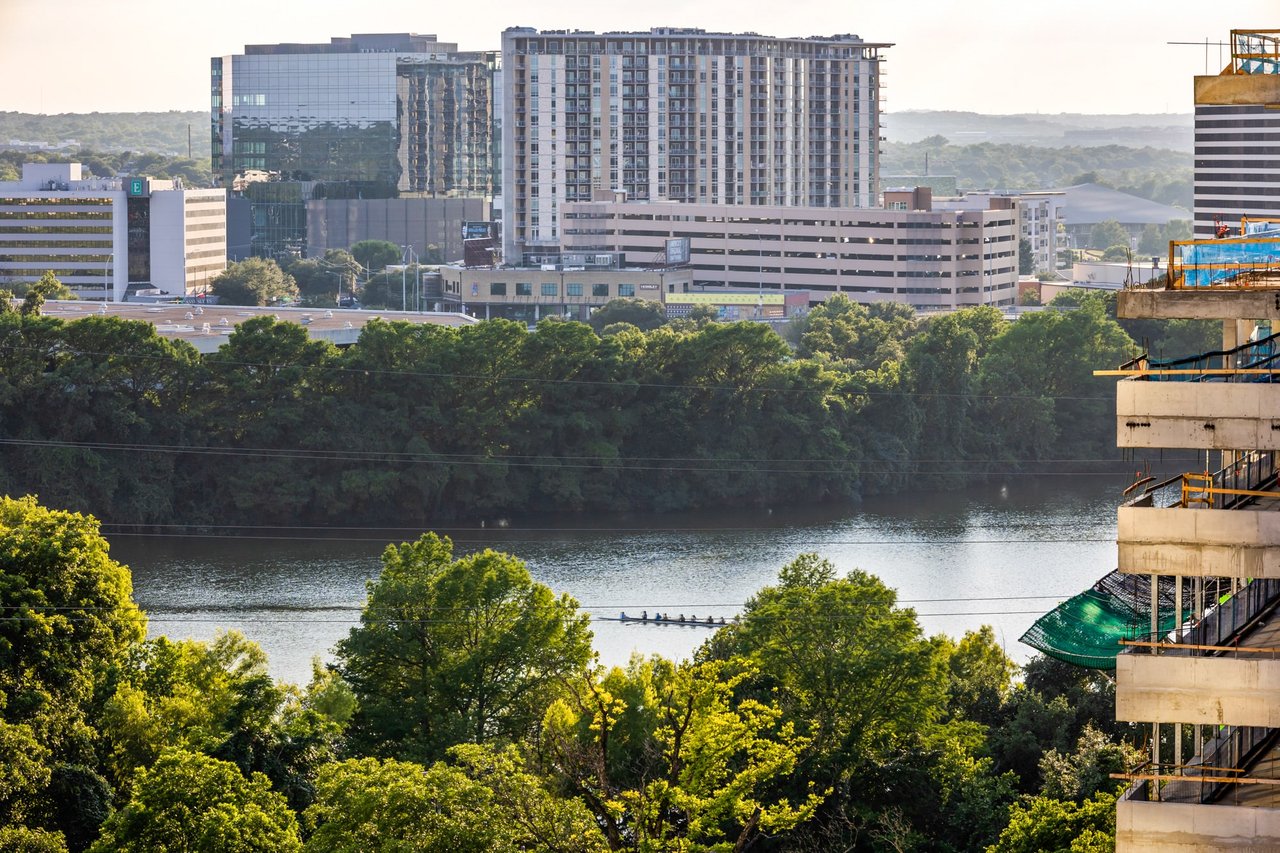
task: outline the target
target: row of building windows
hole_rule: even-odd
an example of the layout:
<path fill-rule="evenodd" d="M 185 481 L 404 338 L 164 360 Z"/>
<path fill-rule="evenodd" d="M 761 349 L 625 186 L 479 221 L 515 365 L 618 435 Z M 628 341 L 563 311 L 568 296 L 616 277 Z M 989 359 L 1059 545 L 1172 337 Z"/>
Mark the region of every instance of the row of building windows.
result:
<path fill-rule="evenodd" d="M 490 282 L 489 287 L 489 296 L 508 296 L 508 288 L 506 282 Z M 544 297 L 555 297 L 559 295 L 558 285 L 552 281 L 540 284 L 540 295 Z M 610 297 L 610 285 L 606 283 L 596 283 L 591 285 L 591 297 Z M 580 297 L 584 295 L 584 285 L 580 283 L 565 283 L 566 296 Z M 634 297 L 636 293 L 636 284 L 622 283 L 617 286 L 618 297 Z M 514 296 L 533 296 L 533 287 L 531 283 L 518 283 L 514 285 Z"/>
<path fill-rule="evenodd" d="M 96 263 L 101 264 L 108 263 L 113 256 L 109 254 L 44 255 L 38 254 L 0 254 L 0 263 L 9 264 L 19 263 L 23 264 L 68 263 Z"/>
<path fill-rule="evenodd" d="M 0 275 L 7 277 L 28 277 L 39 278 L 49 271 L 65 283 L 68 279 L 77 278 L 102 278 L 107 274 L 104 268 L 100 267 L 96 268 L 90 267 L 81 269 L 63 268 L 55 268 L 51 269 L 38 267 L 31 268 L 17 267 L 10 268 L 0 268 Z M 60 259 L 62 263 L 67 259 Z"/>
<path fill-rule="evenodd" d="M 0 240 L 0 248 L 12 249 L 17 248 L 44 249 L 110 249 L 114 245 L 111 239 L 93 239 L 83 238 L 74 240 L 60 240 L 56 239 L 38 240 Z"/>
<path fill-rule="evenodd" d="M 58 222 L 51 222 L 40 225 L 0 225 L 0 234 L 28 234 L 32 235 L 43 234 L 59 235 L 74 234 L 113 234 L 113 225 L 77 225 Z"/>
<path fill-rule="evenodd" d="M 39 221 L 52 220 L 82 221 L 91 220 L 111 220 L 114 215 L 112 211 L 87 210 L 81 211 L 64 211 L 60 210 L 40 211 L 11 211 L 3 208 L 3 202 L 0 202 L 0 222 L 12 221 L 35 220 Z"/>
<path fill-rule="evenodd" d="M 89 197 L 79 196 L 56 197 L 52 196 L 40 196 L 38 197 L 0 197 L 0 206 L 8 206 L 25 207 L 34 206 L 60 208 L 70 206 L 111 206 L 114 202 L 112 198 Z"/>

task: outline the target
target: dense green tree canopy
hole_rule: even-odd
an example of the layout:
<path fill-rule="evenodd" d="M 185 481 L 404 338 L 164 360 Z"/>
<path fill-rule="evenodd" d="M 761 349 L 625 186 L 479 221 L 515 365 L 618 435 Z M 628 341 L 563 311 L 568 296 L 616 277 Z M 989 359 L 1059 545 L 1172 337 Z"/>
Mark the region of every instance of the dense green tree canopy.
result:
<path fill-rule="evenodd" d="M 337 647 L 339 668 L 360 701 L 351 729 L 356 746 L 368 753 L 433 761 L 454 744 L 520 740 L 535 725 L 566 679 L 583 670 L 591 656 L 589 620 L 568 596 L 557 597 L 546 587 L 533 581 L 523 563 L 511 556 L 489 551 L 454 559 L 451 540 L 428 533 L 417 541 L 387 548 L 380 577 L 369 583 L 369 597 L 358 626 Z"/>
<path fill-rule="evenodd" d="M 1104 250 L 1117 245 L 1127 248 L 1131 243 L 1129 232 L 1116 220 L 1110 219 L 1095 224 L 1090 231 L 1088 246 L 1091 248 Z"/>
<path fill-rule="evenodd" d="M 211 283 L 211 292 L 222 304 L 264 306 L 298 296 L 298 288 L 293 278 L 282 270 L 275 261 L 258 258 L 251 258 L 232 264 Z"/>
<path fill-rule="evenodd" d="M 388 265 L 402 262 L 402 247 L 388 241 L 380 240 L 364 240 L 352 244 L 348 251 L 357 263 L 365 269 L 371 272 L 378 272 Z"/>
<path fill-rule="evenodd" d="M 770 781 L 784 779 L 794 771 L 808 742 L 772 703 L 734 696 L 741 684 L 752 675 L 752 667 L 743 660 L 676 665 L 661 659 L 634 659 L 628 668 L 587 675 L 576 694 L 561 700 L 548 712 L 546 737 L 553 764 L 565 785 L 580 796 L 602 826 L 612 850 L 669 851 L 744 850 L 762 834 L 789 830 L 813 815 L 827 792 L 809 782 L 794 797 L 779 793 Z"/>
<path fill-rule="evenodd" d="M 286 853 L 302 850 L 296 817 L 287 807 L 284 797 L 272 791 L 266 777 L 256 773 L 247 778 L 232 764 L 197 753 L 174 749 L 164 752 L 152 766 L 138 775 L 129 802 L 105 822 L 102 835 L 91 849 L 96 853 L 152 853 L 163 850 L 179 853 Z"/>
<path fill-rule="evenodd" d="M 777 586 L 765 587 L 748 601 L 740 622 L 722 632 L 713 645 L 718 657 L 735 654 L 751 660 L 759 667 L 763 683 L 770 687 L 793 719 L 800 720 L 800 733 L 813 741 L 811 751 L 833 770 L 854 767 L 858 761 L 882 754 L 942 714 L 945 697 L 937 650 L 922 634 L 912 611 L 896 607 L 896 594 L 871 575 L 858 571 L 838 579 L 833 565 L 815 554 L 803 554 L 782 569 Z"/>
<path fill-rule="evenodd" d="M 516 751 L 473 746 L 456 749 L 451 756 L 457 764 L 436 763 L 430 767 L 393 760 L 363 759 L 325 765 L 321 773 L 316 801 L 304 814 L 310 832 L 305 849 L 330 853 L 357 853 L 363 851 L 439 850 L 509 853 L 528 851 L 567 853 L 594 853 L 605 850 L 604 839 L 587 810 L 575 801 L 558 798 L 545 788 L 542 781 L 526 772 Z"/>
<path fill-rule="evenodd" d="M 598 334 L 606 327 L 616 323 L 629 323 L 644 332 L 660 327 L 666 323 L 665 309 L 662 303 L 647 299 L 625 298 L 615 298 L 592 312 L 589 324 Z"/>
<path fill-rule="evenodd" d="M 15 499 L 0 496 L 0 649 L 0 719 L 21 726 L 28 725 L 38 741 L 65 759 L 81 755 L 82 728 L 95 707 L 99 688 L 145 634 L 145 620 L 132 599 L 129 570 L 112 560 L 94 518 L 44 508 L 32 498 Z"/>

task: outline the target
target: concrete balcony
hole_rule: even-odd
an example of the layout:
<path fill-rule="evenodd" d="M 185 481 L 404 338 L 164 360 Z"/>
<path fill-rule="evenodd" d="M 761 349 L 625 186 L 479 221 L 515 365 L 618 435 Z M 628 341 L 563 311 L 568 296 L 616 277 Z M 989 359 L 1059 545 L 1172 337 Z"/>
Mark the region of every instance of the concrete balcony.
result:
<path fill-rule="evenodd" d="M 1122 448 L 1172 448 L 1223 450 L 1280 450 L 1280 384 L 1248 382 L 1190 382 L 1125 380 L 1117 384 L 1117 445 Z"/>
<path fill-rule="evenodd" d="M 1162 643 L 1159 654 L 1149 654 L 1151 647 L 1133 647 L 1116 658 L 1116 720 L 1149 723 L 1185 723 L 1218 726 L 1280 728 L 1280 613 L 1276 608 L 1278 586 L 1274 581 L 1256 580 L 1213 609 L 1189 633 L 1184 643 Z"/>
<path fill-rule="evenodd" d="M 1280 511 L 1250 508 L 1230 510 L 1198 508 L 1125 506 L 1118 509 L 1117 551 L 1119 571 L 1128 573 L 1196 577 L 1280 578 Z"/>
<path fill-rule="evenodd" d="M 1247 657 L 1197 657 L 1179 654 L 1123 654 L 1117 657 L 1116 680 L 1116 719 L 1122 721 L 1268 727 L 1280 727 L 1280 660 L 1251 654 Z"/>
<path fill-rule="evenodd" d="M 1233 320 L 1241 318 L 1266 319 L 1280 318 L 1280 294 L 1273 290 L 1241 290 L 1197 288 L 1179 290 L 1157 289 L 1122 290 L 1118 295 L 1117 316 L 1122 319 L 1210 319 Z"/>
<path fill-rule="evenodd" d="M 1249 849 L 1277 849 L 1280 845 L 1280 808 L 1251 807 L 1221 804 L 1201 804 L 1140 801 L 1125 798 L 1117 802 L 1116 853 L 1204 853 L 1208 851 L 1237 851 Z"/>

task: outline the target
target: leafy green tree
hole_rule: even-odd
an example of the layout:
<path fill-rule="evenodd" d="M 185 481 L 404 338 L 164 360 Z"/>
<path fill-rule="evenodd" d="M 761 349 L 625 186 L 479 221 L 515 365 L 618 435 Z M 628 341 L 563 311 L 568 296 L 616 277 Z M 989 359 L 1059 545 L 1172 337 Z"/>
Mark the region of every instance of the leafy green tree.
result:
<path fill-rule="evenodd" d="M 44 813 L 42 823 L 46 828 L 62 833 L 67 847 L 73 853 L 86 850 L 100 834 L 100 828 L 112 810 L 114 790 L 107 780 L 91 766 L 79 764 L 62 764 L 53 768 L 49 785 L 44 794 Z"/>
<path fill-rule="evenodd" d="M 1149 222 L 1144 227 L 1139 239 L 1138 248 L 1139 254 L 1143 256 L 1152 256 L 1163 255 L 1167 250 L 1167 242 L 1160 226 Z"/>
<path fill-rule="evenodd" d="M 985 395 L 981 419 L 992 427 L 989 431 L 993 458 L 1004 454 L 1021 459 L 1045 458 L 1051 452 L 1062 458 L 1100 458 L 1114 452 L 1114 398 L 1091 372 L 1100 365 L 1119 365 L 1137 353 L 1133 342 L 1109 315 L 1103 301 L 1088 297 L 1077 310 L 1040 312 L 1022 317 L 995 340 L 979 367 L 979 387 Z"/>
<path fill-rule="evenodd" d="M 598 335 L 607 326 L 622 322 L 629 323 L 644 331 L 649 331 L 666 324 L 666 314 L 662 303 L 653 300 L 634 298 L 615 298 L 592 312 L 589 322 Z"/>
<path fill-rule="evenodd" d="M 160 337 L 152 324 L 94 315 L 72 323 L 50 325 L 28 319 L 13 331 L 35 355 L 48 351 L 41 371 L 22 378 L 29 363 L 17 358 L 6 367 L 12 396 L 5 394 L 7 412 L 21 411 L 23 415 L 12 423 L 17 437 L 34 438 L 61 444 L 9 453 L 5 467 L 13 468 L 14 480 L 0 485 L 9 491 L 39 493 L 47 504 L 85 511 L 109 511 L 114 522 L 135 523 L 171 519 L 174 509 L 172 494 L 182 466 L 169 454 L 159 454 L 140 467 L 136 456 L 85 446 L 101 443 L 183 443 L 182 415 L 198 359 L 192 346 Z"/>
<path fill-rule="evenodd" d="M 1020 238 L 1018 245 L 1018 269 L 1019 275 L 1029 275 L 1036 272 L 1036 262 L 1034 248 L 1030 240 L 1026 238 Z"/>
<path fill-rule="evenodd" d="M 1050 798 L 1083 802 L 1099 792 L 1115 792 L 1125 784 L 1111 778 L 1110 774 L 1124 772 L 1141 763 L 1143 757 L 1135 748 L 1126 744 L 1114 742 L 1087 723 L 1072 753 L 1066 754 L 1053 749 L 1046 753 L 1040 761 L 1040 773 L 1042 780 L 1042 795 Z"/>
<path fill-rule="evenodd" d="M 839 579 L 832 564 L 814 554 L 802 554 L 781 570 L 778 585 L 765 587 L 748 601 L 739 623 L 720 632 L 709 649 L 718 658 L 741 655 L 759 666 L 762 684 L 773 692 L 800 735 L 811 740 L 810 752 L 822 763 L 828 784 L 853 771 L 858 763 L 888 754 L 893 747 L 942 715 L 945 698 L 942 662 L 935 646 L 923 637 L 913 611 L 896 606 L 896 594 L 871 575 L 858 571 Z"/>
<path fill-rule="evenodd" d="M 0 720 L 0 825 L 20 823 L 37 812 L 37 796 L 46 788 L 50 780 L 49 749 L 37 741 L 30 726 L 9 724 Z"/>
<path fill-rule="evenodd" d="M 1036 797 L 1025 803 L 1013 806 L 1008 824 L 995 844 L 987 848 L 987 853 L 1102 853 L 1115 849 L 1115 796 L 1101 793 L 1080 805 L 1044 797 Z"/>
<path fill-rule="evenodd" d="M 957 642 L 943 640 L 949 673 L 948 710 L 953 717 L 988 724 L 996 721 L 1001 707 L 1010 696 L 1014 676 L 1019 669 L 998 644 L 993 629 L 989 626 L 982 626 L 978 631 L 969 631 Z"/>
<path fill-rule="evenodd" d="M 364 284 L 360 292 L 361 305 L 366 308 L 384 308 L 390 310 L 412 310 L 415 306 L 415 292 L 421 273 L 421 267 L 412 264 L 403 270 L 388 270 L 371 276 Z"/>
<path fill-rule="evenodd" d="M 1193 229 L 1192 222 L 1188 219 L 1169 220 L 1163 230 L 1160 248 L 1156 254 L 1161 254 L 1167 250 L 1167 243 L 1171 241 L 1185 241 L 1193 239 Z"/>
<path fill-rule="evenodd" d="M 0 497 L 0 682 L 0 719 L 18 726 L 29 725 L 37 741 L 63 761 L 87 757 L 86 720 L 93 718 L 100 688 L 145 634 L 145 618 L 132 601 L 129 569 L 111 560 L 94 518 L 42 508 L 32 497 L 17 499 Z"/>
<path fill-rule="evenodd" d="M 38 281 L 28 286 L 23 297 L 23 301 L 19 310 L 23 316 L 38 316 L 45 301 L 49 299 L 63 299 L 72 298 L 70 290 L 58 280 L 52 271 L 46 271 Z"/>
<path fill-rule="evenodd" d="M 428 533 L 415 542 L 387 548 L 380 577 L 368 583 L 369 596 L 358 626 L 337 647 L 338 668 L 360 701 L 350 730 L 356 747 L 367 753 L 432 760 L 456 744 L 519 740 L 530 731 L 559 692 L 563 680 L 584 669 L 591 656 L 589 622 L 569 596 L 555 597 L 549 588 L 533 581 L 522 561 L 489 550 L 454 560 L 451 540 Z"/>
<path fill-rule="evenodd" d="M 347 251 L 329 249 L 322 258 L 302 259 L 295 260 L 288 265 L 287 274 L 293 278 L 303 299 L 307 304 L 317 307 L 331 307 L 335 305 L 339 292 L 352 293 L 361 267 Z"/>
<path fill-rule="evenodd" d="M 634 658 L 629 667 L 586 676 L 575 694 L 556 703 L 547 714 L 544 737 L 552 767 L 594 814 L 613 850 L 660 851 L 746 850 L 762 833 L 773 834 L 788 830 L 811 817 L 828 792 L 809 784 L 799 783 L 796 795 L 779 794 L 775 783 L 792 776 L 808 743 L 773 703 L 735 696 L 754 669 L 743 661 L 710 661 L 677 665 L 660 658 L 645 660 Z"/>
<path fill-rule="evenodd" d="M 222 304 L 266 306 L 298 295 L 298 288 L 293 278 L 282 270 L 275 261 L 258 258 L 249 258 L 232 264 L 211 283 L 211 292 Z"/>
<path fill-rule="evenodd" d="M 1113 245 L 1104 250 L 1101 260 L 1109 262 L 1121 262 L 1131 260 L 1133 256 L 1132 249 L 1125 243 L 1124 245 Z"/>
<path fill-rule="evenodd" d="M 365 269 L 374 272 L 380 271 L 388 265 L 402 262 L 402 248 L 388 241 L 378 240 L 364 240 L 353 244 L 349 249 L 350 256 Z"/>
<path fill-rule="evenodd" d="M 62 834 L 41 829 L 34 829 L 23 826 L 11 825 L 0 827 L 0 849 L 13 853 L 66 853 L 68 848 Z"/>
<path fill-rule="evenodd" d="M 171 749 L 163 753 L 154 765 L 138 774 L 129 802 L 104 823 L 102 836 L 90 849 L 96 853 L 163 850 L 178 853 L 249 853 L 253 851 L 301 851 L 297 820 L 281 795 L 272 791 L 266 777 L 256 773 L 246 779 L 233 764 L 193 752 Z"/>
<path fill-rule="evenodd" d="M 303 515 L 342 511 L 333 502 L 333 464 L 325 458 L 298 459 L 289 453 L 296 450 L 333 452 L 330 394 L 340 379 L 331 369 L 339 365 L 339 353 L 331 343 L 310 339 L 304 326 L 261 315 L 239 324 L 219 350 L 203 359 L 205 370 L 199 398 L 193 401 L 190 416 L 199 423 L 201 431 L 228 445 L 278 449 L 285 452 L 270 456 L 225 457 L 215 466 L 199 466 L 190 475 L 186 495 L 227 508 L 254 508 L 252 513 L 262 523 L 293 523 Z"/>
<path fill-rule="evenodd" d="M 915 332 L 914 312 L 907 306 L 890 307 L 877 305 L 869 308 L 852 301 L 845 294 L 837 294 L 809 312 L 807 328 L 801 337 L 797 355 L 806 358 L 824 358 L 853 370 L 878 368 L 887 361 L 899 361 L 903 358 L 905 341 Z"/>
<path fill-rule="evenodd" d="M 1118 245 L 1126 247 L 1131 245 L 1129 232 L 1115 219 L 1110 219 L 1094 224 L 1090 231 L 1088 246 L 1099 250 Z"/>
<path fill-rule="evenodd" d="M 306 849 L 338 853 L 348 851 L 452 850 L 502 853 L 520 851 L 556 851 L 590 853 L 606 849 L 600 832 L 585 809 L 575 801 L 556 798 L 535 777 L 523 771 L 523 763 L 512 749 L 496 752 L 481 746 L 466 746 L 454 751 L 460 767 L 438 762 L 429 768 L 414 763 L 369 758 L 326 765 L 321 771 L 316 801 L 303 815 L 310 832 Z"/>
<path fill-rule="evenodd" d="M 102 715 L 101 728 L 106 750 L 105 765 L 122 789 L 128 787 L 135 772 L 152 764 L 165 748 L 180 747 L 232 762 L 242 773 L 263 772 L 297 810 L 310 803 L 319 766 L 335 758 L 355 703 L 350 691 L 328 671 L 318 668 L 306 692 L 272 682 L 266 672 L 266 657 L 259 647 L 236 632 L 226 632 L 210 643 L 187 640 L 175 643 L 161 637 L 150 641 L 132 660 Z"/>
<path fill-rule="evenodd" d="M 968 457 L 985 455 L 984 441 L 986 433 L 975 420 L 974 411 L 978 401 L 974 398 L 980 352 L 984 347 L 979 333 L 990 334 L 982 325 L 975 328 L 974 323 L 985 324 L 991 323 L 990 312 L 998 313 L 998 309 L 987 307 L 933 317 L 921 323 L 921 331 L 909 342 L 903 363 L 904 383 L 914 396 L 902 402 L 903 410 L 917 414 L 920 420 L 914 427 L 915 433 L 930 436 L 933 458 L 941 461 L 930 465 L 934 472 L 926 477 L 943 481 L 942 472 L 953 465 L 964 471 L 968 468 L 960 463 Z"/>

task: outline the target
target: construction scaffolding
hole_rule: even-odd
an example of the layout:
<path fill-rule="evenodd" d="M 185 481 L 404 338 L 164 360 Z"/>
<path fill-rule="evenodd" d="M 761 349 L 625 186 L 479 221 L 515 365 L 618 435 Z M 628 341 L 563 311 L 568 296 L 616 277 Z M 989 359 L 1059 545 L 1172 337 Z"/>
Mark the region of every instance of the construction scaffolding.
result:
<path fill-rule="evenodd" d="M 1242 236 L 1206 240 L 1174 241 L 1170 243 L 1168 287 L 1175 289 L 1183 289 L 1211 287 L 1226 289 L 1280 288 L 1280 223 L 1270 220 L 1250 222 L 1244 219 L 1241 226 Z"/>

